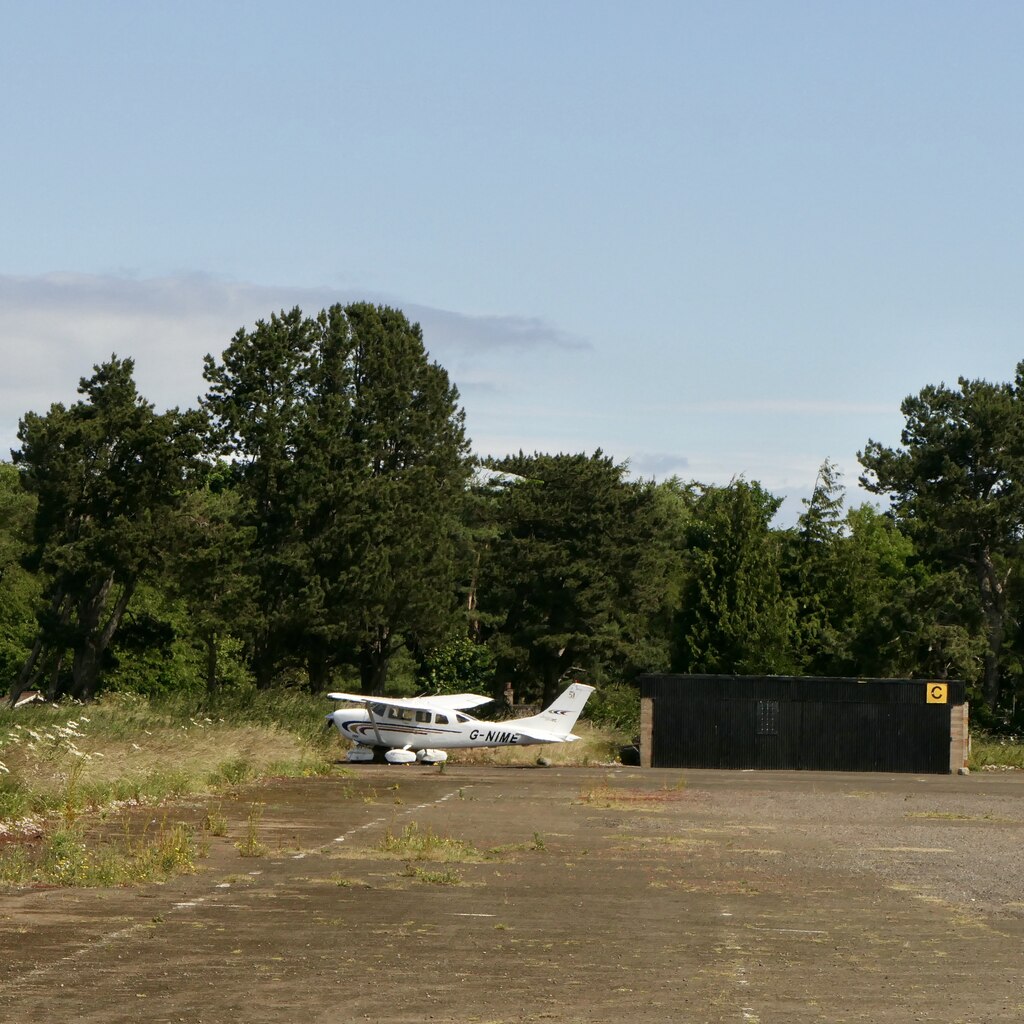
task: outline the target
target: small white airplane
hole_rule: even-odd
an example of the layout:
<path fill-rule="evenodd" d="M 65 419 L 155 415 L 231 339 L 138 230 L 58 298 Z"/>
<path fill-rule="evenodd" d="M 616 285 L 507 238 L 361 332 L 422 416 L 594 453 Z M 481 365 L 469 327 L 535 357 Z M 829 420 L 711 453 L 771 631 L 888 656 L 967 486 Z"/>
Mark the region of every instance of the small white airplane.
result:
<path fill-rule="evenodd" d="M 328 726 L 335 726 L 342 737 L 357 744 L 346 754 L 349 762 L 371 762 L 378 751 L 383 750 L 385 761 L 394 764 L 419 762 L 436 764 L 447 760 L 447 750 L 483 747 L 520 746 L 574 741 L 578 739 L 571 731 L 594 687 L 574 682 L 548 708 L 533 716 L 498 723 L 478 720 L 463 712 L 489 702 L 492 698 L 471 694 L 444 695 L 403 699 L 372 697 L 343 693 L 329 693 L 330 699 L 361 704 L 361 708 L 339 708 L 326 716 Z"/>

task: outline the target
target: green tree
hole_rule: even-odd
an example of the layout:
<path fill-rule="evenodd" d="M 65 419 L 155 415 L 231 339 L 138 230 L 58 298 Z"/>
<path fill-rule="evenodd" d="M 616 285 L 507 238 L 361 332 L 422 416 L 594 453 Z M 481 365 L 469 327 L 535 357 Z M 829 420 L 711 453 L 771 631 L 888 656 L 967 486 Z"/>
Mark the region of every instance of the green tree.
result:
<path fill-rule="evenodd" d="M 282 667 L 298 661 L 302 626 L 309 609 L 303 605 L 309 578 L 309 561 L 297 515 L 297 455 L 309 410 L 311 361 L 320 339 L 322 324 L 304 317 L 297 307 L 257 322 L 253 330 L 239 329 L 219 361 L 207 354 L 203 373 L 210 386 L 202 403 L 211 423 L 214 443 L 221 453 L 230 458 L 238 490 L 240 516 L 236 525 L 248 535 L 248 549 L 242 566 L 252 597 L 252 614 L 247 620 L 250 661 L 258 687 L 269 687 Z"/>
<path fill-rule="evenodd" d="M 976 599 L 960 571 L 932 571 L 919 557 L 912 540 L 900 530 L 892 518 L 867 504 L 850 510 L 846 518 L 847 530 L 838 547 L 831 617 L 838 637 L 832 674 L 883 677 L 977 678 L 984 648 L 978 644 Z"/>
<path fill-rule="evenodd" d="M 651 624 L 664 609 L 671 584 L 674 550 L 669 540 L 669 504 L 653 485 L 627 482 L 624 467 L 598 451 L 592 455 L 522 455 L 496 461 L 493 468 L 524 478 L 500 490 L 494 510 L 497 532 L 482 560 L 479 583 L 479 608 L 484 634 L 497 655 L 499 672 L 520 675 L 516 689 L 539 690 L 545 703 L 552 699 L 560 679 L 573 666 L 584 667 L 595 682 L 608 673 L 626 675 L 667 665 L 667 645 L 651 635 Z"/>
<path fill-rule="evenodd" d="M 32 527 L 36 506 L 35 498 L 22 487 L 19 471 L 10 463 L 0 461 L 0 685 L 6 692 L 13 686 L 21 666 L 28 656 L 35 636 L 35 610 L 39 595 L 39 578 L 24 568 L 22 564 L 30 549 Z"/>
<path fill-rule="evenodd" d="M 887 495 L 900 526 L 914 541 L 919 553 L 934 569 L 971 574 L 986 647 L 981 691 L 985 706 L 993 713 L 1000 701 L 1003 683 L 1001 664 L 1009 619 L 1009 583 L 1020 563 L 1024 508 L 1024 406 L 1024 363 L 1019 364 L 1014 384 L 960 378 L 957 388 L 929 386 L 904 400 L 901 407 L 906 422 L 901 435 L 902 448 L 890 448 L 870 439 L 859 458 L 865 470 L 861 483 L 874 493 Z"/>
<path fill-rule="evenodd" d="M 302 657 L 312 686 L 323 689 L 332 670 L 344 659 L 358 665 L 364 693 L 383 693 L 389 661 L 401 643 L 426 651 L 450 633 L 455 600 L 455 559 L 464 489 L 469 469 L 463 417 L 456 390 L 442 367 L 428 358 L 420 328 L 397 310 L 357 302 L 306 318 L 296 309 L 237 333 L 220 364 L 207 356 L 206 375 L 212 386 L 206 404 L 226 452 L 236 459 L 242 493 L 249 505 L 254 535 L 252 558 L 257 618 L 255 649 L 258 680 L 265 685 L 276 668 Z"/>
<path fill-rule="evenodd" d="M 45 415 L 27 413 L 18 429 L 21 448 L 13 453 L 25 487 L 38 499 L 33 529 L 32 564 L 46 583 L 37 637 L 11 693 L 29 684 L 44 685 L 51 697 L 65 693 L 86 700 L 96 693 L 104 657 L 141 579 L 148 572 L 157 572 L 168 549 L 172 518 L 188 491 L 201 443 L 200 422 L 196 413 L 158 413 L 138 395 L 133 378 L 134 361 L 113 356 L 78 386 L 83 398 L 68 408 L 55 403 Z M 64 669 L 68 652 L 72 660 L 69 674 Z"/>
<path fill-rule="evenodd" d="M 837 674 L 837 666 L 844 658 L 842 629 L 840 623 L 844 610 L 845 589 L 850 581 L 840 572 L 840 556 L 846 539 L 843 512 L 844 493 L 838 469 L 827 459 L 820 467 L 811 497 L 803 501 L 804 509 L 794 530 L 783 533 L 788 542 L 784 559 L 783 577 L 787 591 L 796 601 L 796 633 L 794 637 L 800 670 L 811 674 Z"/>
<path fill-rule="evenodd" d="M 353 379 L 347 448 L 355 453 L 354 510 L 329 548 L 339 570 L 331 605 L 343 604 L 355 614 L 347 633 L 355 648 L 364 693 L 383 693 L 390 657 L 400 641 L 421 652 L 437 645 L 450 633 L 456 611 L 458 553 L 463 533 L 463 506 L 471 467 L 458 393 L 442 366 L 429 360 L 419 324 L 410 324 L 401 311 L 362 303 L 346 307 Z M 335 561 L 341 552 L 344 565 Z"/>
<path fill-rule="evenodd" d="M 726 487 L 700 486 L 686 535 L 685 578 L 680 609 L 677 616 L 673 667 L 675 671 L 737 674 L 782 673 L 794 671 L 795 609 L 793 598 L 784 593 L 781 577 L 781 538 L 769 525 L 782 502 L 754 482 L 739 480 Z"/>
<path fill-rule="evenodd" d="M 486 645 L 474 642 L 469 636 L 455 635 L 431 650 L 423 660 L 417 678 L 421 687 L 437 694 L 449 694 L 486 691 L 492 687 L 494 673 L 494 656 Z"/>
<path fill-rule="evenodd" d="M 246 571 L 252 548 L 252 527 L 243 525 L 246 518 L 239 492 L 230 485 L 230 475 L 222 465 L 217 467 L 205 485 L 187 496 L 178 518 L 179 528 L 174 539 L 174 554 L 165 582 L 168 591 L 183 600 L 189 612 L 190 630 L 196 635 L 205 653 L 205 687 L 208 694 L 216 692 L 221 679 L 220 658 L 223 645 L 235 646 L 232 638 L 247 635 L 254 620 L 253 576 Z"/>

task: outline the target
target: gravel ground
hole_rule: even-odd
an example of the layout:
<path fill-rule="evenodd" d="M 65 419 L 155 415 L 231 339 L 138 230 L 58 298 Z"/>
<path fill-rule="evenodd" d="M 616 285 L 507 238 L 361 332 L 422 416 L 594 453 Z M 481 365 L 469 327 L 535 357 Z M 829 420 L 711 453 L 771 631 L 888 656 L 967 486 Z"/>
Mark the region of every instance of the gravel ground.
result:
<path fill-rule="evenodd" d="M 228 821 L 228 835 L 214 839 L 201 871 L 162 886 L 106 890 L 12 890 L 0 895 L 0 1021 L 159 1024 L 387 1021 L 391 1024 L 664 1024 L 906 1024 L 1017 1024 L 1024 1019 L 1024 776 L 928 777 L 642 770 L 629 768 L 541 769 L 453 766 L 445 770 L 368 766 L 334 779 L 285 780 L 243 792 L 216 808 Z M 385 840 L 412 827 L 456 840 L 474 854 L 441 864 L 390 855 Z M 238 857 L 254 801 L 260 803 L 263 858 Z M 202 806 L 176 809 L 194 821 Z"/>
<path fill-rule="evenodd" d="M 880 776 L 835 774 L 698 772 L 685 772 L 693 795 L 706 801 L 708 813 L 726 821 L 762 820 L 768 829 L 801 840 L 802 859 L 840 874 L 873 874 L 889 883 L 992 914 L 1024 917 L 1024 773 L 980 774 L 969 776 Z M 729 793 L 728 801 L 719 799 L 723 790 Z"/>

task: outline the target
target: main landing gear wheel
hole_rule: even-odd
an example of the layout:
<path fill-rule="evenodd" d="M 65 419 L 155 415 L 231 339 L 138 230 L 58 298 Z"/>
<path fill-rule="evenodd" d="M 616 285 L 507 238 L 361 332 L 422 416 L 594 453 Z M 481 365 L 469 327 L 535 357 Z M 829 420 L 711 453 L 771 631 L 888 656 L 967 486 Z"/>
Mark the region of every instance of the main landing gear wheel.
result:
<path fill-rule="evenodd" d="M 437 764 L 446 762 L 448 758 L 446 751 L 437 749 L 428 748 L 417 752 L 417 759 L 420 763 L 427 764 Z"/>

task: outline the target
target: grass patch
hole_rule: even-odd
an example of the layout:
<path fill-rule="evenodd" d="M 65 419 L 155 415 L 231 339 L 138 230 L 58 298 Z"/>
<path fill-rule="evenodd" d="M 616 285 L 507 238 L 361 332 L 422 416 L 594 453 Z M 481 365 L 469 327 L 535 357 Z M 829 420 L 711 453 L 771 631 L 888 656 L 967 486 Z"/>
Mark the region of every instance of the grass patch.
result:
<path fill-rule="evenodd" d="M 353 888 L 360 887 L 364 888 L 369 887 L 367 883 L 360 880 L 353 879 L 343 876 L 332 876 L 329 883 L 341 888 Z"/>
<path fill-rule="evenodd" d="M 471 861 L 483 859 L 479 851 L 469 843 L 447 836 L 439 836 L 431 829 L 422 829 L 414 822 L 406 826 L 400 835 L 395 835 L 390 829 L 378 845 L 377 850 L 390 856 L 407 860 L 436 862 Z"/>
<path fill-rule="evenodd" d="M 526 842 L 500 845 L 489 848 L 486 852 L 485 859 L 490 860 L 500 860 L 508 858 L 518 853 L 529 852 L 546 852 L 547 848 L 546 841 L 542 834 L 538 832 L 534 832 L 532 841 Z"/>
<path fill-rule="evenodd" d="M 685 797 L 685 780 L 682 777 L 674 787 L 663 787 L 657 790 L 645 790 L 633 788 L 617 788 L 606 782 L 600 785 L 581 790 L 579 798 L 580 803 L 608 809 L 639 809 L 656 810 L 668 805 L 676 803 Z"/>
<path fill-rule="evenodd" d="M 240 785 L 251 780 L 256 775 L 256 766 L 245 757 L 239 756 L 220 763 L 207 777 L 208 784 L 214 788 L 219 788 Z"/>
<path fill-rule="evenodd" d="M 436 885 L 456 885 L 461 884 L 462 880 L 458 872 L 451 868 L 446 868 L 442 870 L 436 870 L 426 869 L 410 863 L 406 868 L 402 875 L 421 883 Z"/>
<path fill-rule="evenodd" d="M 0 850 L 0 882 L 19 885 L 36 883 L 63 886 L 93 887 L 135 884 L 164 880 L 175 875 L 195 870 L 195 862 L 200 853 L 191 830 L 184 825 L 163 822 L 155 833 L 145 830 L 138 837 L 128 833 L 111 842 L 95 842 L 78 826 L 57 828 L 36 845 L 10 844 Z"/>
<path fill-rule="evenodd" d="M 951 821 L 966 821 L 996 823 L 1006 823 L 1014 819 L 997 818 L 990 814 L 974 815 L 948 812 L 932 811 L 930 812 L 911 812 L 904 815 L 909 819 Z"/>

